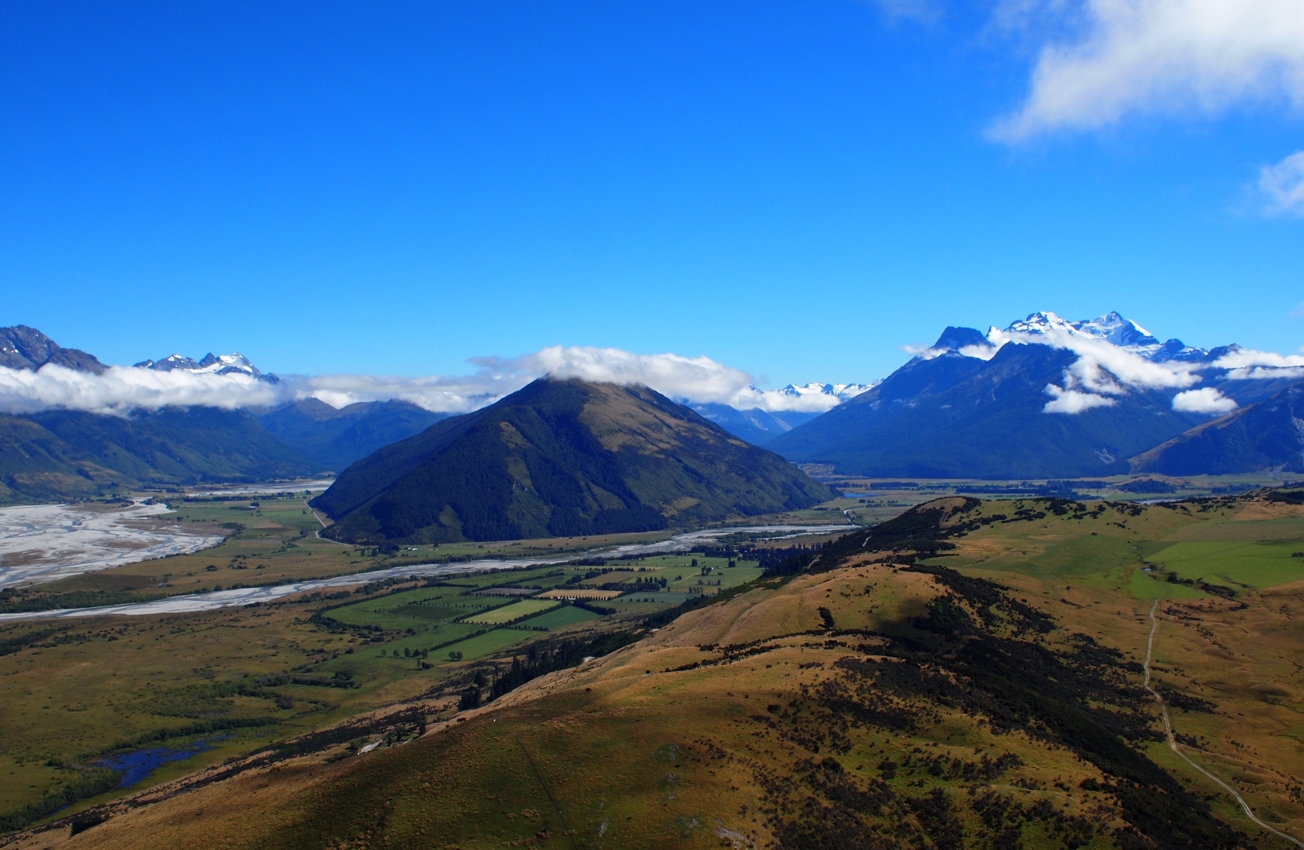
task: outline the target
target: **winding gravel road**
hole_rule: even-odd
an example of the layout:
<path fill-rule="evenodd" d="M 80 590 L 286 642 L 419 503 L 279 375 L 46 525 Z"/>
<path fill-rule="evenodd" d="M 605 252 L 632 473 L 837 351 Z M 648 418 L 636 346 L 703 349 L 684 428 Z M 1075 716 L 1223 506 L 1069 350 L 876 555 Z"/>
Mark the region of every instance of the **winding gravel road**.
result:
<path fill-rule="evenodd" d="M 1169 748 L 1186 763 L 1215 783 L 1232 796 L 1248 818 L 1259 827 L 1299 847 L 1304 847 L 1303 842 L 1265 823 L 1257 817 L 1243 797 L 1227 783 L 1222 780 L 1187 756 L 1176 741 L 1168 710 L 1162 698 L 1150 684 L 1151 672 L 1150 668 L 1154 642 L 1159 625 L 1155 613 L 1160 600 L 1156 598 L 1149 615 L 1153 625 L 1148 638 L 1144 667 L 1145 676 L 1144 687 L 1155 698 L 1159 705 Z"/>

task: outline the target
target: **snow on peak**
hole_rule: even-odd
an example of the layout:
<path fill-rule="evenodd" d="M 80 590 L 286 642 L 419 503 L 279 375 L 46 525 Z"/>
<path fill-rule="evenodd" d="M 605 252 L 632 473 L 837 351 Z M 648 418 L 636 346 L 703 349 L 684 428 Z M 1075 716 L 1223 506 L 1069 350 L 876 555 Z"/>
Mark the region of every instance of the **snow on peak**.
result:
<path fill-rule="evenodd" d="M 1159 345 L 1160 341 L 1148 331 L 1132 320 L 1126 319 L 1117 312 L 1111 312 L 1106 315 L 1090 321 L 1072 323 L 1079 331 L 1103 339 L 1116 345 L 1129 346 L 1142 346 Z"/>
<path fill-rule="evenodd" d="M 233 374 L 242 375 L 275 384 L 280 380 L 273 374 L 265 374 L 255 367 L 247 357 L 239 353 L 215 355 L 211 352 L 198 361 L 177 353 L 158 361 L 148 360 L 135 364 L 136 368 L 143 368 L 159 371 L 181 371 L 202 374 L 228 375 Z"/>
<path fill-rule="evenodd" d="M 985 335 L 968 328 L 948 328 L 931 349 L 909 349 L 918 359 L 927 360 L 943 356 L 959 356 L 990 360 L 1008 343 L 1043 345 L 1075 353 L 1078 359 L 1064 372 L 1062 384 L 1045 388 L 1051 398 L 1044 409 L 1049 413 L 1071 414 L 1112 404 L 1111 400 L 1135 390 L 1185 391 L 1204 380 L 1201 372 L 1228 359 L 1224 348 L 1211 352 L 1187 346 L 1176 338 L 1163 342 L 1139 324 L 1114 311 L 1094 319 L 1069 321 L 1050 311 L 1035 312 L 1001 330 L 993 325 Z M 1211 397 L 1218 391 L 1184 396 L 1184 411 L 1201 406 L 1210 411 L 1226 408 L 1227 401 Z"/>
<path fill-rule="evenodd" d="M 987 333 L 988 340 L 994 345 L 998 345 L 1014 336 L 1039 336 L 1054 337 L 1058 335 L 1089 337 L 1144 354 L 1157 350 L 1163 345 L 1155 336 L 1135 322 L 1114 311 L 1092 320 L 1068 321 L 1051 312 L 1044 311 L 1031 314 L 1024 320 L 1014 322 L 1002 331 L 994 327 Z"/>
<path fill-rule="evenodd" d="M 769 413 L 787 411 L 809 413 L 822 413 L 870 389 L 878 383 L 831 383 L 811 382 L 803 385 L 790 384 L 780 389 L 766 390 L 750 385 L 736 392 L 727 402 L 729 406 L 741 411 L 758 408 Z"/>
<path fill-rule="evenodd" d="M 801 386 L 790 384 L 775 392 L 795 398 L 814 396 L 830 396 L 842 401 L 852 398 L 872 388 L 875 384 L 856 384 L 852 383 L 838 384 L 812 382 Z"/>

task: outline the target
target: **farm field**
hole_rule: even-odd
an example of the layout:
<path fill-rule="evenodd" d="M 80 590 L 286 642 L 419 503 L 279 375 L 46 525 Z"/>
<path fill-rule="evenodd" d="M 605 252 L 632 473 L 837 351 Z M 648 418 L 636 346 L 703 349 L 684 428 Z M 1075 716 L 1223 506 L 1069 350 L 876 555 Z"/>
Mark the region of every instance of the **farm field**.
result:
<path fill-rule="evenodd" d="M 467 618 L 465 622 L 478 624 L 497 625 L 509 623 L 551 610 L 561 603 L 552 600 L 532 599 L 519 601 Z"/>
<path fill-rule="evenodd" d="M 532 628 L 555 629 L 588 622 L 598 619 L 600 615 L 590 610 L 572 606 L 562 606 L 528 619 L 522 625 Z"/>
<path fill-rule="evenodd" d="M 1304 548 L 1299 543 L 1285 542 L 1184 541 L 1175 543 L 1151 555 L 1149 560 L 1184 579 L 1199 580 L 1232 588 L 1263 589 L 1304 580 Z M 1304 522 L 1294 530 L 1304 540 Z"/>
<path fill-rule="evenodd" d="M 600 590 L 589 588 L 576 587 L 564 589 L 553 589 L 540 594 L 541 598 L 558 600 L 569 599 L 606 601 L 620 596 L 622 592 L 615 590 Z"/>

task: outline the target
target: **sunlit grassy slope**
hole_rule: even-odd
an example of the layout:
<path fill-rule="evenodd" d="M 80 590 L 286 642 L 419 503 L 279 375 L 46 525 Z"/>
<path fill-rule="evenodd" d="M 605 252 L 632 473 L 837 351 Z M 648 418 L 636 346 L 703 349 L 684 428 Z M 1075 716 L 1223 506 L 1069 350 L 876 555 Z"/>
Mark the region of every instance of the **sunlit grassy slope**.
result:
<path fill-rule="evenodd" d="M 925 506 L 908 534 L 869 531 L 789 580 L 769 580 L 687 615 L 615 653 L 530 683 L 482 709 L 462 713 L 411 743 L 335 762 L 326 750 L 121 814 L 74 837 L 68 846 L 428 847 L 571 846 L 998 847 L 1286 847 L 1254 827 L 1218 789 L 1163 747 L 1155 704 L 1139 686 L 1152 599 L 1160 599 L 1154 673 L 1188 753 L 1240 789 L 1262 818 L 1298 835 L 1304 820 L 1304 717 L 1299 708 L 1304 633 L 1295 617 L 1304 576 L 1291 572 L 1290 548 L 1304 542 L 1304 517 L 1297 505 L 1250 497 L 1165 506 L 1024 501 L 984 503 L 956 499 Z M 1244 545 L 1255 557 L 1224 557 L 1194 544 Z M 1212 562 L 1188 570 L 1177 553 Z M 65 833 L 46 834 L 31 846 L 58 844 Z"/>

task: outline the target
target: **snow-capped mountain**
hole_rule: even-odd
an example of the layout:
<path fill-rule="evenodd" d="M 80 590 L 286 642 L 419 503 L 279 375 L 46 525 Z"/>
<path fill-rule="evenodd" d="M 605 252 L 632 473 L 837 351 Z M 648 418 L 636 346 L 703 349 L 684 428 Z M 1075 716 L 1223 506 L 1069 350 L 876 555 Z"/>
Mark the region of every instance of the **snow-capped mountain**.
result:
<path fill-rule="evenodd" d="M 1051 312 L 1036 312 L 1002 329 L 992 326 L 985 335 L 973 329 L 948 327 L 932 347 L 920 353 L 915 360 L 951 356 L 992 360 L 1007 344 L 1042 345 L 1076 354 L 1076 359 L 1064 372 L 1062 380 L 1047 385 L 1046 413 L 1077 413 L 1089 407 L 1111 406 L 1134 390 L 1167 390 L 1174 410 L 1222 415 L 1244 403 L 1255 401 L 1281 389 L 1280 381 L 1304 377 L 1304 357 L 1289 357 L 1247 350 L 1232 344 L 1208 350 L 1187 345 L 1174 337 L 1162 342 L 1146 328 L 1114 311 L 1092 320 L 1068 321 Z"/>
<path fill-rule="evenodd" d="M 986 332 L 954 326 L 881 383 L 774 439 L 766 446 L 796 462 L 834 463 L 839 471 L 858 474 L 915 477 L 1065 477 L 1126 472 L 1141 454 L 1211 420 L 1261 404 L 1281 406 L 1282 393 L 1304 380 L 1304 356 L 1260 352 L 1229 345 L 1206 350 L 1172 339 L 1162 341 L 1147 329 L 1115 312 L 1090 320 L 1068 321 L 1047 311 Z"/>
<path fill-rule="evenodd" d="M 1092 320 L 1068 321 L 1051 312 L 1037 312 L 1020 321 L 1013 322 L 1006 329 L 990 328 L 985 338 L 989 345 L 997 347 L 1008 341 L 1035 341 L 1053 345 L 1056 337 L 1087 339 L 1104 342 L 1155 362 L 1177 361 L 1202 362 L 1209 360 L 1211 352 L 1185 345 L 1180 339 L 1173 338 L 1163 342 L 1145 328 L 1114 311 Z M 1230 349 L 1216 349 L 1214 354 L 1220 354 Z"/>
<path fill-rule="evenodd" d="M 159 361 L 147 360 L 133 365 L 137 368 L 144 368 L 160 371 L 181 371 L 222 375 L 235 374 L 243 374 L 270 383 L 278 383 L 279 379 L 275 374 L 262 372 L 254 366 L 248 358 L 238 353 L 219 355 L 209 353 L 202 359 L 197 361 L 176 353 Z"/>
<path fill-rule="evenodd" d="M 809 398 L 813 396 L 820 396 L 833 398 L 840 402 L 850 399 L 872 388 L 876 384 L 839 383 L 835 384 L 812 382 L 801 386 L 790 384 L 776 391 L 779 394 L 793 398 Z"/>

